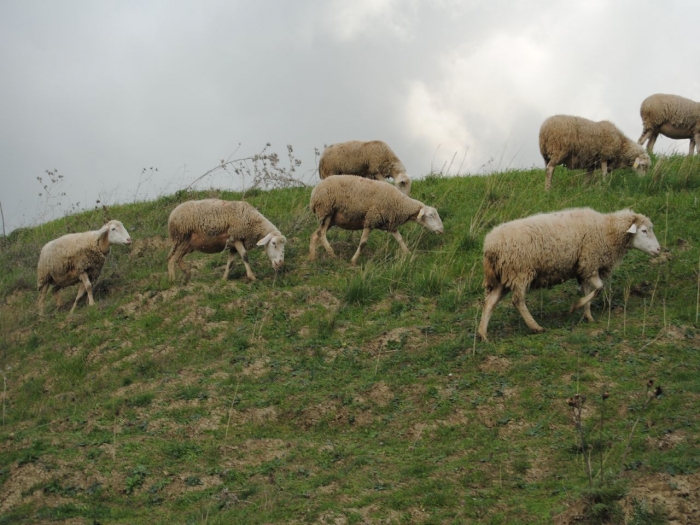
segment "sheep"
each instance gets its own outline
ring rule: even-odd
[[[655,94],[646,98],[641,104],[640,113],[643,124],[643,130],[638,142],[641,146],[648,138],[647,151],[651,154],[659,133],[672,139],[690,139],[689,155],[693,155],[696,150],[700,154],[700,103],[677,95],[667,94]]]
[[[92,284],[99,276],[112,244],[121,245],[130,245],[132,240],[122,223],[117,220],[110,220],[98,230],[68,234],[53,240],[44,245],[40,253],[37,271],[37,287],[39,291],[39,313],[43,315],[45,298],[51,284],[58,308],[61,302],[57,293],[60,289],[80,283],[75,301],[70,311],[71,315],[81,298],[87,292],[89,305],[95,304],[92,292]]]
[[[405,167],[388,145],[383,141],[351,141],[333,144],[325,148],[319,161],[319,175],[322,180],[332,175],[346,174],[355,175],[374,180],[384,181],[388,177],[392,177],[400,191],[406,195],[410,195],[411,181],[407,175]]]
[[[549,191],[554,170],[557,165],[563,164],[569,169],[583,168],[592,171],[600,164],[604,178],[609,170],[630,167],[634,168],[642,176],[651,165],[650,157],[643,148],[627,137],[613,124],[608,121],[595,122],[584,118],[565,115],[555,115],[545,120],[540,128],[539,139],[540,150],[546,165],[545,191]]]
[[[312,191],[309,207],[319,220],[320,226],[311,236],[309,260],[313,261],[316,256],[316,241],[320,239],[329,255],[335,258],[335,254],[326,237],[327,230],[333,226],[348,230],[363,230],[358,248],[350,263],[355,266],[373,228],[391,232],[405,254],[409,252],[397,228],[410,220],[414,221],[431,231],[443,234],[444,228],[437,210],[405,195],[394,186],[381,182],[349,175],[335,175],[320,182]]]
[[[652,222],[645,216],[626,209],[612,213],[603,214],[589,208],[577,208],[542,214],[538,214],[499,225],[486,236],[484,242],[484,285],[486,296],[483,313],[477,333],[482,340],[487,340],[487,328],[493,308],[509,291],[513,291],[513,303],[531,330],[540,334],[544,330],[531,316],[525,303],[526,290],[553,286],[575,277],[582,286],[583,297],[573,304],[570,311],[583,307],[585,320],[593,322],[589,304],[604,286],[602,279],[607,277],[629,249],[634,248],[653,256],[660,254],[660,246],[654,234]]]
[[[256,280],[249,263],[247,251],[256,245],[263,246],[275,270],[280,270],[284,263],[284,254],[286,239],[274,225],[249,203],[242,201],[229,201],[213,199],[187,201],[180,204],[171,213],[168,220],[169,237],[173,245],[168,257],[168,271],[170,280],[175,280],[175,266],[179,265],[182,271],[189,277],[189,272],[183,262],[184,256],[194,251],[209,253],[221,252],[229,249],[228,261],[222,279],[227,280],[236,251],[244,263],[248,279],[252,281]]]

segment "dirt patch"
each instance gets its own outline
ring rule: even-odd
[[[383,382],[379,382],[372,387],[367,394],[370,399],[380,407],[385,407],[394,399],[394,395],[390,388]]]
[[[662,450],[672,449],[677,445],[686,441],[686,436],[684,432],[680,431],[670,432],[657,439],[647,438],[647,443],[650,448],[656,448]]]
[[[384,333],[376,339],[365,344],[363,350],[374,355],[384,353],[394,352],[404,348],[409,348],[417,346],[421,342],[420,331],[416,328],[408,328],[400,327]]]
[[[220,447],[222,464],[226,467],[231,468],[238,468],[252,466],[277,459],[281,459],[286,456],[291,445],[279,439],[265,438],[260,439],[250,439],[238,445],[228,446],[224,446]]]
[[[510,367],[511,363],[509,359],[496,356],[487,356],[484,362],[480,365],[479,369],[483,372],[493,372],[502,373],[506,371]]]
[[[634,511],[634,502],[644,502],[650,512],[655,505],[660,506],[668,513],[668,525],[691,525],[700,523],[700,474],[670,476],[672,475],[659,473],[633,481],[628,495],[619,502],[626,514],[626,521],[632,518]],[[586,505],[584,501],[579,500],[570,504],[569,508],[554,518],[554,525],[574,525],[580,523],[585,512]]]
[[[269,358],[263,358],[255,361],[242,369],[242,374],[246,376],[254,377],[258,378],[264,375],[268,370]]]
[[[36,463],[30,463],[19,466],[13,465],[11,469],[10,475],[3,485],[3,489],[0,493],[0,513],[6,512],[18,505],[26,503],[28,498],[30,499],[34,497],[34,492],[26,496],[22,495],[28,493],[29,489],[41,483],[47,482],[55,476],[55,473],[51,473],[40,464]]]

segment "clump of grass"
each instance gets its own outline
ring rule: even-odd
[[[344,295],[345,301],[350,304],[366,305],[378,301],[384,295],[385,289],[382,285],[381,281],[373,270],[368,268],[365,268],[348,279]]]
[[[669,521],[669,514],[663,506],[662,504],[656,503],[652,506],[651,510],[649,510],[646,500],[641,500],[634,499],[632,503],[633,505],[633,512],[628,525],[666,525]]]

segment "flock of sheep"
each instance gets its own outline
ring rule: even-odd
[[[590,303],[603,287],[603,281],[631,247],[657,256],[661,250],[649,218],[628,209],[604,215],[586,207],[535,215],[501,224],[488,233],[484,241],[484,283],[486,298],[477,334],[486,341],[488,323],[495,306],[509,291],[513,291],[513,303],[530,329],[538,333],[544,330],[532,317],[525,303],[526,290],[554,285],[576,277],[585,295],[571,306],[571,311],[583,307],[585,319],[592,321]],[[348,230],[363,230],[360,243],[351,261],[354,266],[373,229],[384,230],[392,234],[404,252],[409,252],[397,228],[409,221],[414,221],[430,231],[443,234],[443,224],[436,209],[410,197],[411,182],[402,163],[386,143],[352,141],[327,146],[319,161],[320,183],[311,191],[310,208],[318,219],[319,227],[311,236],[309,260],[316,260],[316,244],[320,240],[329,256],[336,257],[325,234],[333,225]],[[559,115],[548,118],[541,126],[539,140],[541,153],[546,165],[545,189],[550,190],[552,174],[556,165],[593,170],[600,167],[604,177],[608,170],[631,167],[643,174],[651,165],[650,157],[642,146],[648,139],[647,150],[651,152],[659,133],[674,139],[690,138],[690,155],[700,148],[700,103],[676,95],[656,94],[645,99],[641,106],[643,133],[636,144],[609,121],[594,122],[580,117]],[[168,225],[172,248],[168,256],[168,272],[171,280],[175,279],[175,266],[188,273],[182,258],[192,251],[214,253],[230,250],[223,278],[227,279],[235,254],[241,257],[249,280],[255,280],[246,252],[256,246],[263,246],[276,271],[284,265],[285,236],[266,218],[247,202],[208,199],[181,203],[170,213]],[[99,230],[65,235],[48,243],[42,248],[38,265],[39,310],[43,314],[45,297],[51,285],[58,305],[58,290],[77,283],[79,288],[71,313],[86,292],[90,306],[94,304],[91,284],[99,275],[112,244],[131,245],[131,238],[121,222],[112,219]],[[386,178],[393,178],[395,185],[386,183]]]

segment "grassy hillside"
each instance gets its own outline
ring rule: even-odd
[[[607,180],[557,169],[551,194],[544,194],[544,170],[516,171],[482,177],[428,178],[414,183],[414,196],[438,208],[447,232],[439,237],[409,223],[401,231],[413,254],[402,258],[393,237],[374,231],[358,268],[348,265],[360,235],[333,229],[328,236],[341,258],[331,261],[320,248],[316,263],[306,261],[309,238],[316,225],[307,207],[310,188],[248,193],[245,197],[288,235],[285,271],[276,276],[262,249],[250,253],[257,282],[248,282],[238,259],[228,282],[220,280],[227,256],[194,254],[184,259],[194,268],[190,281],[167,281],[167,216],[178,202],[207,195],[239,200],[240,194],[222,192],[179,193],[151,201],[111,207],[110,215],[123,221],[135,241],[131,248],[114,247],[95,290],[96,307],[80,306],[72,317],[67,316],[77,288],[61,291],[64,304],[58,311],[50,300],[45,318],[36,316],[36,265],[42,244],[62,234],[100,227],[103,212],[84,212],[0,239],[0,364],[3,374],[3,402],[0,432],[0,523],[191,523],[195,524],[266,523],[571,523],[583,516],[589,523],[700,523],[700,366],[697,298],[700,257],[700,159],[661,158],[645,178],[620,170]],[[507,298],[496,308],[489,327],[490,343],[474,340],[483,297],[481,255],[484,234],[501,222],[537,212],[586,205],[605,212],[628,207],[652,217],[663,252],[655,259],[630,251],[593,307],[594,324],[567,310],[579,293],[575,282],[529,294],[530,310],[547,333],[532,336]]]

